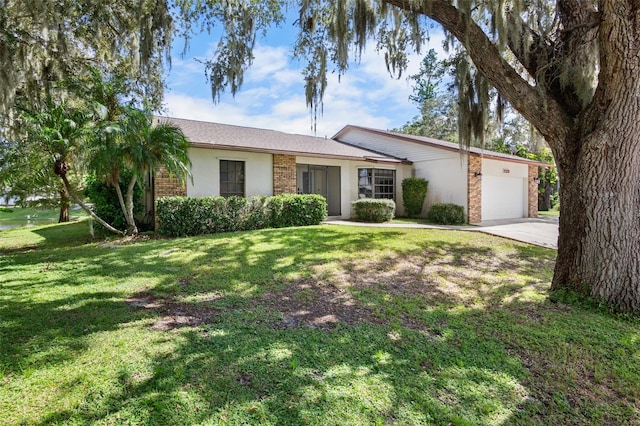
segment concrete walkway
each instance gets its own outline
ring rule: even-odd
[[[541,217],[539,218],[517,219],[490,221],[482,222],[476,225],[458,226],[431,225],[425,224],[382,223],[380,224],[366,223],[344,220],[329,220],[324,223],[334,225],[344,225],[370,227],[429,229],[449,229],[478,232],[482,232],[531,244],[553,249],[557,249],[558,231],[558,218]]]

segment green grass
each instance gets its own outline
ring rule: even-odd
[[[389,222],[391,223],[404,224],[422,224],[438,226],[442,226],[443,225],[436,224],[424,218],[417,218],[399,217],[395,217]]]
[[[326,425],[414,424],[469,425],[528,424],[634,424],[640,422],[640,325],[637,320],[621,318],[575,305],[550,302],[547,296],[555,252],[479,233],[331,226],[270,230],[191,238],[88,241],[86,222],[6,231],[0,234],[0,418],[3,424],[138,424],[161,425],[221,424]]]
[[[540,216],[547,217],[559,217],[560,212],[558,211],[560,210],[550,210],[548,211],[538,211],[538,215]]]

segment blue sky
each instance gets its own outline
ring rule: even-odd
[[[165,115],[176,117],[271,129],[292,133],[313,135],[311,116],[305,104],[303,79],[300,72],[304,65],[291,59],[291,48],[295,35],[291,22],[270,31],[265,38],[259,38],[254,53],[254,62],[245,77],[242,89],[234,98],[229,94],[224,94],[218,104],[213,104],[210,89],[204,74],[204,65],[195,60],[210,57],[217,43],[217,38],[205,34],[194,38],[186,55],[181,59],[183,40],[175,40],[171,70],[168,75],[168,89],[165,95]],[[375,43],[371,43],[363,55],[359,64],[352,64],[346,74],[338,80],[338,76],[331,73],[324,101],[324,114],[318,116],[316,136],[331,137],[345,125],[350,124],[389,130],[401,126],[418,114],[418,107],[407,98],[412,92],[410,83],[406,77],[418,71],[422,55],[411,55],[408,69],[400,79],[394,79],[387,72],[383,56],[375,51]],[[434,34],[425,49],[433,48],[441,53],[442,37]]]

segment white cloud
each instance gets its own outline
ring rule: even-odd
[[[202,65],[191,59],[175,61],[169,80],[169,90],[165,100],[169,116],[279,130],[292,133],[313,134],[311,117],[304,98],[304,82],[299,70],[301,66],[290,59],[288,47],[260,45],[255,48],[255,61],[245,76],[244,85],[235,98],[225,94],[221,98],[221,102],[214,105],[211,100],[210,89],[204,78]],[[328,76],[328,85],[324,98],[324,114],[318,114],[316,135],[321,136],[331,136],[347,124],[359,125],[384,129],[400,126],[417,114],[417,107],[407,99],[413,90],[406,77],[418,71],[422,55],[411,55],[408,68],[400,79],[393,79],[387,72],[383,56],[371,48],[363,53],[360,64],[352,64],[346,74],[339,79],[335,73]],[[433,37],[429,46],[441,50],[441,40]]]

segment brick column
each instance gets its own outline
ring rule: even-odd
[[[467,205],[468,211],[468,223],[479,223],[482,219],[482,182],[481,178],[482,166],[482,158],[478,156],[469,154],[468,157],[468,172],[467,177],[468,189],[468,201]]]
[[[155,199],[157,199],[169,196],[187,196],[186,185],[181,183],[179,179],[175,176],[170,176],[168,170],[163,166],[156,174],[154,181],[154,187]]]
[[[539,189],[537,179],[539,176],[539,167],[534,165],[529,165],[528,168],[528,218],[534,218],[538,217],[538,193]]]
[[[155,175],[153,180],[154,188],[153,213],[153,220],[154,230],[158,230],[158,223],[156,211],[156,201],[161,198],[172,196],[187,196],[186,184],[182,184],[176,176],[171,176],[166,168],[162,166]]]
[[[287,194],[294,194],[297,192],[296,177],[296,157],[293,155],[289,155],[273,154],[273,189],[274,195]]]

